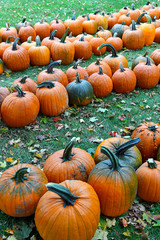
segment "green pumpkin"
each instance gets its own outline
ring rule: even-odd
[[[67,85],[66,89],[68,93],[69,99],[69,104],[72,105],[83,106],[89,104],[92,99],[93,95],[94,95],[92,86],[87,80],[81,79],[80,80],[79,75],[80,74],[76,73],[76,80],[72,82],[71,82]]]
[[[124,26],[125,22],[121,23],[123,24],[115,24],[112,28],[111,30],[112,36],[116,33],[117,35],[117,37],[122,38],[122,36],[124,32]]]

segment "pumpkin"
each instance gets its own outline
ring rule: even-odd
[[[149,158],[151,158],[156,159],[157,157],[158,148],[160,143],[160,125],[152,122],[143,122],[145,123],[141,123],[138,127],[136,127],[131,136],[131,138],[140,137],[141,141],[141,142],[137,144],[137,146],[140,151],[142,155],[142,161],[144,162]]]
[[[75,80],[76,80],[76,72],[80,73],[79,74],[79,78],[81,79],[84,79],[86,76],[88,79],[88,75],[87,71],[83,68],[84,67],[78,66],[81,62],[83,60],[79,59],[78,58],[77,62],[75,62],[73,66],[67,69],[66,73],[68,80],[69,83]]]
[[[83,60],[86,60],[90,58],[92,54],[92,47],[90,43],[91,42],[89,42],[85,40],[84,41],[84,36],[82,36],[79,40],[75,40],[73,43],[75,49],[75,53],[74,58],[75,60],[83,58]]]
[[[142,49],[145,43],[145,37],[143,31],[140,29],[136,29],[135,22],[136,21],[132,20],[132,24],[131,29],[126,30],[123,34],[122,39],[124,47],[127,47],[125,48],[133,50]]]
[[[113,84],[113,88],[116,93],[127,93],[131,92],[135,89],[136,85],[136,76],[134,72],[128,68],[123,68],[122,64],[120,62],[120,69],[119,69],[113,74],[112,78]]]
[[[123,15],[128,13],[131,9],[126,6],[122,8],[119,10],[119,12],[122,16]]]
[[[93,74],[89,76],[88,81],[89,82],[90,82],[93,88],[94,94],[97,97],[104,97],[108,96],[111,92],[113,88],[113,84],[111,79],[108,75],[104,74],[102,69],[103,68],[99,67],[99,72],[97,73],[93,73]]]
[[[95,20],[97,15],[100,11],[101,10],[97,10],[93,13],[90,13],[89,16],[90,19]]]
[[[52,24],[50,26],[50,30],[51,32],[55,30],[56,30],[55,37],[60,38],[62,38],[63,34],[64,35],[66,28],[62,21],[59,21],[57,16],[54,23],[53,21]]]
[[[89,41],[94,37],[90,34],[88,34],[84,32],[85,33],[77,35],[75,40],[79,40],[83,35],[85,41],[91,42]]]
[[[138,179],[138,187],[137,194],[139,197],[145,201],[150,202],[158,202],[160,199],[160,173],[159,175],[160,169],[160,162],[153,159],[154,158],[150,158],[138,168],[136,172]]]
[[[37,85],[37,88],[36,95],[40,103],[40,110],[44,115],[49,116],[55,116],[60,114],[64,112],[68,106],[68,95],[66,90],[64,86],[60,83],[56,81],[45,81]]]
[[[152,7],[152,3],[151,5],[149,0],[142,8],[147,11],[148,10]]]
[[[152,19],[152,23],[155,27],[155,31],[157,27],[158,29],[160,26],[160,19],[156,20],[156,16],[155,15]]]
[[[115,217],[119,216],[127,211],[130,207],[136,196],[137,190],[137,178],[134,168],[129,165],[120,162],[120,159],[108,148],[101,146],[101,152],[106,155],[109,160],[106,160],[99,163],[93,168],[89,176],[88,183],[93,187],[97,194],[100,202],[101,213],[106,216]]]
[[[61,23],[63,23],[63,21],[59,19],[59,14],[57,14],[57,15],[54,20],[53,19],[50,23],[50,27],[54,22],[55,24],[57,20]]]
[[[1,112],[3,121],[9,126],[12,127],[22,127],[27,125],[35,121],[37,116],[39,112],[39,108],[40,108],[38,99],[37,98],[33,93],[29,92],[28,91],[24,92],[17,86],[14,88],[18,91],[17,92],[12,93],[6,97],[2,103],[1,108]]]
[[[6,97],[10,94],[10,90],[9,92],[8,88],[4,87],[0,87],[0,118],[1,116],[1,107],[3,100],[4,102],[5,97]]]
[[[19,42],[19,38],[16,38],[12,46],[8,47],[4,52],[3,55],[3,59],[4,63],[7,68],[12,70],[13,71],[21,71],[27,69],[29,67],[30,61],[29,55],[27,50],[24,48],[18,45],[17,44],[18,40]]]
[[[79,240],[89,240],[93,237],[99,222],[100,216],[100,206],[99,201],[97,195],[92,187],[88,184],[84,182],[76,180],[67,180],[60,184],[54,183],[49,183],[45,186],[47,186],[48,190],[40,200],[36,209],[35,216],[35,221],[36,227],[39,233],[44,240]]]
[[[33,27],[32,28],[29,24],[28,26],[26,21],[25,24],[25,25],[20,28],[18,36],[19,36],[21,44],[22,43],[27,41],[28,37],[32,37],[32,40],[35,41],[36,39],[36,32]]]
[[[94,159],[93,159],[89,153],[82,149],[73,147],[74,143],[74,141],[70,141],[65,148],[58,151],[57,151],[48,157],[44,164],[43,170],[49,182],[53,182],[60,183],[66,180],[79,180],[87,182],[89,174],[95,165]]]
[[[147,23],[145,23],[139,26],[139,27],[143,32],[145,39],[145,44],[143,45],[147,46],[152,44],[154,40],[155,36],[155,26],[151,23],[151,19],[149,15],[146,14],[145,16],[147,17]]]
[[[2,59],[0,59],[0,76],[4,71],[4,65]]]
[[[103,146],[108,148],[113,152],[114,152],[121,162],[123,162],[123,164],[129,165],[136,169],[142,164],[142,158],[141,154],[139,150],[136,146],[140,141],[140,138],[138,137],[131,140],[127,140],[123,138],[119,137],[112,137],[102,141],[98,146],[94,154],[94,159],[96,164],[105,160],[108,159],[106,155],[101,152],[101,147]]]
[[[149,89],[154,87],[158,84],[159,80],[159,71],[158,67],[154,64],[152,64],[149,57],[147,56],[146,55],[147,61],[146,59],[146,63],[139,63],[133,70],[134,74],[135,73],[137,81],[137,86],[143,89]]]
[[[149,54],[148,53],[147,51],[144,55],[140,55],[133,60],[131,69],[133,70],[135,66],[142,62],[146,63],[147,58],[145,57]],[[154,63],[154,62],[150,57],[151,63],[155,64]]]
[[[130,28],[126,25],[125,24],[123,21],[122,24],[118,24],[118,23],[113,26],[111,30],[112,35],[115,35],[113,34],[117,33],[117,37],[122,38],[122,36],[125,30]]]
[[[75,52],[75,48],[73,44],[74,43],[68,42],[70,41],[65,41],[67,35],[69,30],[69,28],[67,28],[64,35],[63,36],[59,41],[54,41],[51,46],[51,54],[53,61],[60,60],[62,60],[62,65],[67,65],[73,62]]]
[[[141,14],[139,9],[135,9],[134,3],[133,5],[132,3],[132,8],[129,12],[129,18],[130,16],[131,20],[134,20],[136,22],[138,18],[140,15]]]
[[[118,24],[122,24],[122,22],[125,22],[125,25],[129,26],[131,24],[132,20],[129,15],[130,13],[125,14],[127,15],[124,14],[120,16],[118,20]]]
[[[51,46],[53,42],[53,41],[58,40],[60,40],[56,37],[55,36],[55,35],[57,31],[58,30],[55,30],[51,32],[50,37],[47,37],[42,40],[41,45],[44,46],[48,47],[48,48],[50,51],[51,53]]]
[[[3,58],[3,54],[5,50],[6,49],[12,45],[12,42],[10,40],[12,37],[13,39],[15,38],[11,36],[7,38],[6,42],[4,42],[0,43],[0,58],[4,59]]]
[[[156,19],[159,19],[159,11],[156,7],[152,6],[148,11],[149,16],[150,14],[151,20],[155,15]]]
[[[98,27],[98,31],[99,30],[96,34],[95,36],[97,36],[97,35],[102,38],[106,41],[108,38],[112,37],[112,33],[108,30],[104,30],[103,27],[99,26],[101,27]]]
[[[123,46],[123,42],[121,38],[117,37],[117,33],[116,33],[112,36],[114,37],[109,37],[106,41],[106,43],[108,43],[112,45],[115,49],[116,51],[120,51],[121,50]],[[107,47],[106,50],[109,51],[111,50]]]
[[[98,57],[96,61],[96,62],[91,63],[87,68],[86,70],[87,70],[89,76],[96,72],[99,72],[99,66],[102,68],[103,72],[104,73],[108,75],[110,77],[112,76],[112,72],[110,67],[106,62],[98,60],[100,59]]]
[[[84,14],[79,16],[76,18],[82,22],[82,23],[86,20],[87,20],[86,14]]]
[[[32,46],[36,46],[36,42],[34,41],[32,41],[32,37],[31,36],[27,38],[27,41],[23,42],[21,45],[21,47],[23,47],[28,51]]]
[[[30,78],[27,77],[29,76],[23,76],[25,77],[21,77],[15,80],[14,80],[13,84],[16,84],[14,85],[18,84],[18,86],[20,86],[22,90],[23,91],[27,91],[31,92],[35,94],[37,89],[37,84]]]
[[[13,217],[26,217],[31,215],[34,213],[40,198],[47,190],[47,189],[45,185],[48,181],[45,175],[41,169],[35,166],[30,164],[22,163],[23,164],[18,164],[11,167],[2,173],[0,180],[0,209],[8,215],[12,216]]]
[[[111,13],[108,19],[108,29],[111,29],[116,23],[117,25],[118,20],[116,16],[112,16],[114,15]]]
[[[87,81],[79,78],[79,74],[77,72],[76,74],[76,80],[72,82],[69,83],[66,88],[67,92],[68,92],[69,100],[70,105],[74,105],[81,106],[89,104],[92,99],[93,95],[93,89],[91,84]]]
[[[29,50],[30,62],[32,66],[44,66],[49,64],[50,62],[50,53],[49,49],[45,46],[42,46],[41,43],[40,38],[37,34],[36,39],[36,46],[32,46]]]
[[[76,19],[75,13],[73,14],[71,19],[68,19],[64,21],[64,24],[66,28],[69,28],[69,34],[71,31],[73,36],[77,36],[77,35],[82,33],[83,32],[83,28],[82,23],[80,20]]]
[[[94,19],[97,24],[97,27],[101,26],[102,27],[105,29],[109,28],[108,27],[108,21],[104,15],[103,13],[101,14],[96,14],[96,15],[95,19]],[[91,16],[90,19],[92,19]]]
[[[160,63],[160,49],[157,49],[155,50],[151,53],[150,58],[154,61],[155,65],[159,65]]]
[[[77,38],[74,36],[72,36],[72,32],[70,32],[70,34],[66,37],[66,41],[70,41],[72,44]]]
[[[103,48],[99,51],[96,49],[101,45],[105,43],[105,42],[104,38],[98,36],[100,35],[96,34],[96,37],[94,37],[90,40],[91,48],[92,46],[92,51],[94,55],[101,55],[105,53],[106,49],[105,47]]]
[[[34,27],[36,34],[37,35],[39,36],[42,41],[43,39],[50,36],[50,26],[46,21],[45,23],[44,18],[42,18],[40,22],[37,22],[34,26]]]
[[[119,69],[119,63],[121,62],[124,68],[128,68],[128,62],[126,58],[122,55],[118,54],[120,55],[118,55],[115,49],[111,44],[107,43],[104,43],[106,44],[102,44],[99,48],[98,46],[99,51],[102,47],[106,46],[110,48],[112,52],[112,54],[110,54],[104,58],[103,59],[102,61],[106,62],[110,67],[112,72],[112,74],[117,70]]]
[[[16,23],[16,29],[18,33],[20,29],[20,28],[25,25],[25,21],[26,22],[28,26],[29,24],[32,28],[33,26],[30,22],[26,21],[26,17],[24,17],[21,22],[20,21],[17,25]]]
[[[90,19],[88,13],[87,15],[87,20],[86,20],[82,23],[83,31],[87,33],[88,34],[92,34],[92,35],[96,33],[97,31],[97,27],[98,29],[97,24],[95,20],[92,20]]]
[[[68,84],[68,79],[65,73],[60,69],[54,68],[56,65],[60,65],[61,64],[61,60],[57,60],[57,61],[52,62],[48,65],[47,69],[44,70],[38,74],[37,80],[37,84],[39,84],[44,81],[49,80],[54,81],[52,80],[60,82],[62,85],[66,87]]]
[[[9,40],[12,42],[14,42],[14,39],[17,38],[18,34],[17,36],[17,32],[16,29],[12,27],[12,28],[8,25],[10,24],[6,24],[6,28],[2,33],[2,41],[5,42],[6,41],[8,37],[12,36],[15,37]]]

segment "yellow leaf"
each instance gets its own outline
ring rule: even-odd
[[[7,158],[6,157],[6,162],[10,162],[10,163],[14,162],[13,158],[11,157]]]
[[[42,157],[39,153],[35,153],[35,157],[39,158],[43,158]]]
[[[13,153],[10,149],[10,155],[13,156]]]
[[[131,234],[129,230],[125,231],[127,232],[123,232],[123,236],[124,235],[128,237],[131,237]]]
[[[6,77],[9,77],[9,73],[7,71],[6,73]]]
[[[20,146],[19,145],[19,144],[15,142],[14,145],[15,148]]]
[[[95,130],[91,128],[89,129],[88,130],[88,131],[92,131]]]

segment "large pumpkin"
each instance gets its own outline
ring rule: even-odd
[[[97,194],[100,202],[101,213],[107,216],[114,217],[119,216],[127,211],[130,207],[136,196],[137,190],[137,177],[134,169],[129,165],[123,164],[125,163],[120,163],[119,157],[118,157],[110,150],[102,145],[101,152],[105,154],[110,159],[101,162],[96,165],[91,172],[89,176],[88,183],[93,187]]]
[[[123,162],[123,164],[129,165],[136,169],[142,164],[142,157],[140,152],[136,146],[135,145],[139,143],[140,139],[141,138],[135,138],[129,141],[123,138],[119,137],[113,137],[106,139],[99,144],[94,154],[94,157],[95,163],[98,163],[107,159],[108,159],[106,155],[101,152],[101,146],[107,147],[108,148],[118,156],[119,160]]]
[[[89,153],[82,149],[73,147],[74,143],[74,141],[70,141],[65,148],[58,151],[57,151],[48,157],[46,161],[45,161],[43,170],[47,177],[49,182],[54,182],[59,183],[64,181],[65,180],[76,180],[87,181],[89,175],[95,164],[94,160]]]
[[[158,202],[160,199],[160,163],[159,161],[155,161],[151,158],[150,158],[137,169],[136,174],[137,172],[138,182],[138,188],[137,195],[142,199],[149,202]]]
[[[18,164],[12,167],[11,167],[2,173],[0,180],[0,209],[7,214],[14,217],[24,217],[32,215],[35,211],[38,202],[40,198],[47,190],[46,186],[45,185],[48,181],[45,175],[42,170],[35,166],[30,164],[22,163],[24,164]]]
[[[92,187],[88,184],[84,182],[76,180],[67,180],[59,184],[53,183],[49,183],[45,186],[47,186],[48,190],[40,200],[37,207],[35,214],[35,223],[38,231],[41,236],[44,240],[91,240],[95,232],[99,222],[100,216],[100,208],[99,201],[97,195]]]
[[[157,159],[157,155],[158,149],[160,142],[160,125],[153,122],[143,122],[145,123],[141,123],[133,132],[131,136],[131,138],[139,137],[141,140],[142,141],[138,143],[137,146],[140,151],[142,155],[142,161],[144,162],[149,158]]]

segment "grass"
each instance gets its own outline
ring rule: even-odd
[[[159,95],[160,91],[159,85],[150,90],[135,89],[132,93],[123,95],[112,92],[108,97],[101,99],[94,98],[91,104],[85,107],[74,107],[67,109],[65,113],[61,114],[58,119],[53,117],[49,118],[39,114],[36,124],[17,129],[13,128],[9,128],[2,122],[0,122],[0,135],[1,139],[0,144],[0,154],[1,172],[10,167],[12,163],[23,162],[33,163],[42,167],[48,155],[64,147],[69,140],[76,136],[76,146],[93,153],[102,139],[105,139],[115,134],[120,135],[129,139],[131,132],[126,132],[126,126],[132,129],[142,122],[149,121],[160,123],[159,117],[160,105]],[[98,9],[108,12],[115,11],[126,5],[130,7],[134,1],[93,1],[76,1],[52,1],[45,0],[39,1],[27,1],[7,0],[1,1],[0,12],[0,27],[4,27],[5,23],[9,21],[13,27],[26,15],[27,20],[35,24],[45,15],[45,21],[50,22],[60,12],[60,19],[64,20],[71,16],[75,10],[77,15],[93,12]],[[106,227],[106,217],[102,217],[99,229],[107,231],[107,235],[108,239],[151,239],[158,240],[159,232],[159,227],[152,227],[154,220],[149,224],[143,217],[139,217],[145,226],[141,229],[137,229],[130,223],[126,228],[122,225],[120,217],[115,219],[116,222],[114,227],[112,222],[111,227]],[[6,236],[11,234],[14,226],[20,226],[22,229],[22,221],[32,230],[30,236],[34,234],[38,239],[40,239],[33,225],[33,217],[20,219],[9,217],[0,211],[0,236]],[[17,72],[13,73],[7,70],[8,73],[0,76],[0,86],[11,86],[12,82],[19,77],[27,75],[35,81],[39,72],[47,67],[30,67],[22,72]],[[130,68],[132,62],[135,57],[148,51],[150,53],[157,48],[159,48],[158,44],[146,47],[138,51],[125,51],[122,53],[128,60]],[[145,212],[149,212],[153,215],[160,214],[160,204],[150,204],[136,199],[137,206],[141,205],[145,206]],[[86,67],[91,63],[96,60],[96,56],[92,56],[90,60],[82,63],[82,66]],[[146,1],[140,1],[135,4],[138,8],[147,2]],[[65,72],[72,64],[68,66],[59,66]],[[6,228],[12,229],[7,233]],[[129,220],[133,223],[133,217]],[[92,117],[96,117],[94,122]],[[127,213],[123,218],[127,218]]]

